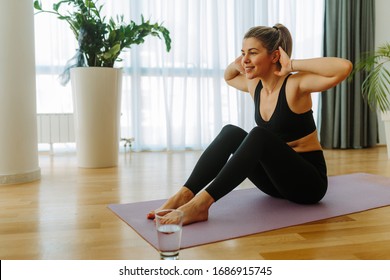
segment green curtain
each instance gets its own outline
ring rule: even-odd
[[[346,80],[337,86],[325,92],[322,92],[320,96],[320,108],[319,121],[320,139],[321,143],[324,148],[338,148],[342,149],[370,147],[375,145],[378,140],[377,118],[376,113],[370,109],[361,94],[361,84],[366,74],[360,72],[350,81]],[[353,63],[359,60],[363,53],[374,51],[375,13],[374,0],[325,0],[324,39],[324,56],[334,56],[348,59]]]

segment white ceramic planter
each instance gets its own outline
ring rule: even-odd
[[[71,68],[71,78],[75,119],[75,130],[77,154],[78,163],[79,167],[90,168],[97,168],[112,167],[118,164],[119,143],[120,131],[120,120],[122,73],[121,69],[113,68],[93,67]]]
[[[384,123],[385,129],[386,140],[387,148],[388,157],[390,160],[390,111],[386,111],[388,112],[382,113],[382,119]]]

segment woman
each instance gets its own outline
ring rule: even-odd
[[[242,55],[229,65],[225,71],[225,80],[231,86],[241,91],[250,93],[255,103],[255,118],[257,125],[248,133],[238,127],[231,125],[225,126],[217,137],[203,153],[189,178],[182,188],[159,208],[176,208],[184,211],[184,224],[208,220],[208,211],[212,204],[231,191],[245,179],[251,180],[258,189],[271,196],[289,200],[301,204],[315,204],[323,198],[327,190],[327,173],[325,161],[312,114],[312,106],[311,93],[324,91],[342,82],[350,73],[352,65],[348,60],[337,58],[319,58],[296,60],[290,59],[292,51],[292,40],[289,30],[280,23],[272,27],[261,26],[252,28],[245,34],[242,46]],[[154,219],[154,211],[150,211],[147,218]]]

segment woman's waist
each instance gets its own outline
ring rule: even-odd
[[[290,147],[296,151],[296,152],[301,153],[316,151],[322,151],[322,148],[318,139],[317,129],[315,131],[301,138],[287,143]]]

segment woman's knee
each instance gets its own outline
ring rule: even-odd
[[[246,131],[239,127],[234,125],[228,124],[223,127],[219,135],[224,138],[231,141],[232,140],[237,139],[235,140],[241,141],[246,137],[248,133]]]
[[[261,127],[256,126],[250,131],[248,135],[248,139],[252,139],[251,140],[256,142],[259,145],[267,144],[271,143],[275,141],[275,136],[273,133],[266,129]]]
[[[258,136],[257,135],[265,137],[264,136],[270,135],[270,131],[262,127],[257,126],[253,128],[249,133],[250,135],[254,135]]]

